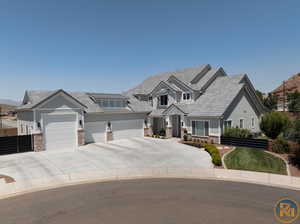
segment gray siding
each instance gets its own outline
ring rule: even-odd
[[[234,102],[226,113],[225,112],[224,120],[231,120],[232,122],[232,127],[239,127],[240,123],[240,119],[244,119],[244,128],[248,129],[253,132],[258,132],[260,131],[259,126],[260,118],[257,112],[255,111],[253,106],[251,105],[250,100],[245,93],[246,92],[241,92],[241,94],[236,98]],[[254,120],[254,125],[253,127],[251,123],[252,121],[252,117]]]

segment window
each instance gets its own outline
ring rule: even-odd
[[[197,136],[209,136],[209,122],[207,121],[192,121],[192,135]]]
[[[182,95],[182,99],[185,100],[190,100],[191,98],[191,94],[189,93],[183,93]]]
[[[224,121],[224,127],[225,129],[233,127],[232,126],[232,121],[231,120],[228,120]]]
[[[251,123],[252,128],[254,128],[255,122],[254,118],[252,118]]]
[[[98,102],[99,106],[102,107],[126,107],[126,101],[122,100],[102,100]]]
[[[241,129],[244,128],[244,119],[240,119],[240,127]]]
[[[168,95],[161,95],[160,98],[160,105],[163,106],[167,106],[168,104]]]

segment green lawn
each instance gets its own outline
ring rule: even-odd
[[[286,166],[285,162],[283,160],[263,151],[263,150],[260,149],[246,148],[239,147],[227,155],[225,159],[225,162],[228,169],[247,170],[252,171],[263,172],[287,175]]]

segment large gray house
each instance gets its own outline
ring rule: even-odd
[[[79,145],[94,142],[104,142],[118,139],[156,134],[165,129],[167,137],[182,137],[184,130],[196,137],[210,139],[215,142],[219,142],[220,137],[225,127],[235,127],[246,128],[254,132],[259,132],[259,121],[264,109],[247,75],[227,75],[222,68],[213,68],[208,65],[161,73],[150,77],[136,87],[122,94],[110,94],[79,92],[67,92],[63,90],[47,91],[26,91],[24,97],[22,105],[18,110],[18,131],[19,135],[30,134],[34,136],[35,151],[68,148],[75,148]]]

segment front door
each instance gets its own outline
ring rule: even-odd
[[[172,115],[172,136],[175,137],[181,137],[181,122],[180,115]]]

